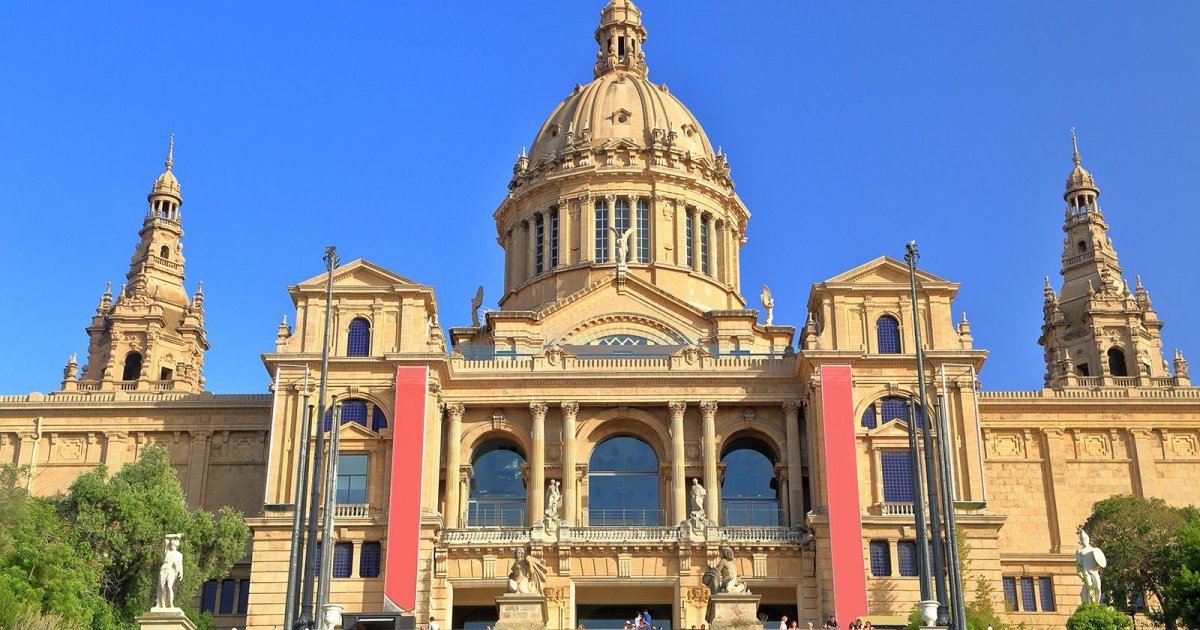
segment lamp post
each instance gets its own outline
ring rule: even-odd
[[[917,543],[915,547],[918,570],[921,603],[932,601],[930,570],[928,551],[924,503],[922,499],[922,486],[920,473],[921,467],[917,435],[913,419],[916,418],[917,406],[914,399],[909,397],[909,425],[908,429],[910,480]],[[932,603],[936,606],[936,600]]]
[[[299,582],[299,569],[303,562],[303,526],[306,507],[305,492],[307,487],[308,461],[309,456],[308,445],[311,432],[312,410],[309,404],[309,392],[308,388],[309,372],[309,365],[276,365],[275,392],[278,396],[278,382],[280,367],[301,367],[305,368],[303,403],[300,409],[300,430],[297,442],[297,475],[293,498],[293,519],[289,557],[289,566],[284,615],[284,629],[292,629],[295,619]]]
[[[947,578],[950,591],[951,617],[953,625],[957,630],[966,630],[965,607],[957,533],[956,517],[954,507],[955,486],[954,482],[951,455],[951,444],[945,396],[940,394],[937,409],[937,439],[940,458],[941,488],[945,510],[947,553]]]
[[[933,576],[935,596],[938,603],[937,625],[943,627],[949,626],[949,621],[944,576],[944,564],[941,529],[932,438],[929,428],[928,399],[926,389],[918,296],[915,278],[916,264],[919,258],[919,253],[915,241],[910,241],[906,246],[905,260],[909,268],[910,284],[913,318],[913,332],[918,383],[919,403],[916,410],[919,415],[913,417],[913,424],[920,427],[923,440],[930,529],[933,542]],[[920,496],[913,499],[919,502]]]

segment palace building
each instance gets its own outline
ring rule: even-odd
[[[611,0],[600,14],[593,81],[569,90],[512,168],[512,178],[493,216],[505,263],[500,309],[444,329],[434,288],[361,259],[334,270],[328,391],[342,404],[331,601],[352,612],[407,608],[448,628],[492,626],[516,548],[544,563],[549,628],[606,627],[646,607],[664,626],[700,627],[709,597],[700,575],[727,545],[764,614],[817,622],[830,613],[901,625],[919,596],[908,433],[914,423],[906,403],[918,386],[912,331],[920,327],[929,395],[947,416],[957,519],[971,550],[968,600],[979,577],[990,582],[1012,622],[1060,626],[1079,603],[1075,531],[1097,500],[1126,493],[1186,505],[1200,495],[1200,389],[1192,388],[1182,353],[1164,354],[1160,321],[1140,277],[1129,287],[1099,202],[1099,187],[1076,150],[1066,184],[1061,284],[1046,280],[1044,306],[1045,385],[1038,391],[985,392],[987,350],[975,347],[969,323],[951,313],[958,283],[920,270],[915,322],[906,264],[883,255],[811,286],[806,321],[775,325],[770,309],[748,309],[738,271],[751,213],[736,193],[729,162],[683,103],[648,77],[642,12],[628,0]],[[287,287],[297,310],[261,359],[276,383],[271,391],[231,395],[206,393],[202,369],[206,351],[204,293],[185,289],[183,194],[170,153],[154,184],[124,287],[105,291],[89,323],[86,362],[70,359],[54,392],[0,396],[0,462],[32,465],[34,492],[53,493],[96,465],[120,466],[151,445],[167,448],[192,507],[240,509],[253,529],[247,554],[227,578],[208,583],[194,601],[222,628],[269,630],[282,625],[298,458],[305,395],[315,404],[326,318],[326,274]]]

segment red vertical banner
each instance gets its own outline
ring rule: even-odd
[[[392,427],[392,448],[388,531],[384,589],[385,608],[390,611],[410,611],[415,609],[419,552],[422,489],[423,485],[423,456],[426,429],[427,367],[398,367],[396,377],[395,417]]]
[[[865,572],[857,464],[858,458],[853,411],[851,368],[847,365],[822,365],[821,370],[821,397],[828,500],[828,510],[833,576],[833,589],[836,601],[836,614],[842,627],[847,627],[854,619],[867,614]]]

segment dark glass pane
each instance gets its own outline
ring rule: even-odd
[[[870,554],[870,564],[872,575],[878,577],[887,576],[891,576],[891,564],[889,543],[886,541],[871,541],[869,546]]]
[[[221,581],[220,601],[219,614],[232,614],[234,609],[234,604],[236,592],[236,581],[231,579],[227,579]]]
[[[871,404],[863,413],[861,419],[861,426],[868,429],[875,429],[877,425],[875,405]]]
[[[589,467],[594,472],[641,472],[658,473],[658,463],[656,455],[649,445],[636,438],[625,436],[619,436],[605,441],[597,447],[590,458]]]
[[[215,612],[218,585],[217,580],[207,580],[204,584],[202,589],[201,612]]]
[[[777,490],[771,486],[774,479],[774,464],[764,455],[756,450],[740,449],[729,453],[722,457],[722,462],[727,465],[721,489],[721,497],[733,499],[777,499]]]
[[[498,449],[489,451],[478,457],[472,462],[473,470],[469,499],[524,499],[526,495],[521,468],[525,461],[521,455],[513,450]]]
[[[374,578],[379,576],[381,564],[381,545],[379,542],[369,541],[362,544],[360,560],[360,577],[367,578]]]
[[[897,544],[897,557],[899,572],[900,576],[910,577],[919,575],[918,571],[917,550],[915,541],[899,541]]]
[[[347,340],[346,352],[347,356],[356,357],[364,357],[369,355],[370,339],[370,325],[367,320],[360,318],[356,318],[350,323]]]
[[[594,525],[659,525],[658,476],[647,474],[633,474],[635,475],[591,476],[589,480],[589,524]]]
[[[909,453],[905,451],[880,451],[884,496],[884,501],[891,502],[912,502],[911,471]]]
[[[899,325],[896,319],[890,316],[882,316],[877,321],[877,331],[878,353],[901,353],[901,343]]]
[[[353,556],[353,544],[349,542],[339,542],[335,544],[332,562],[332,577],[337,578],[346,578],[351,577]]]
[[[1015,577],[1002,577],[1003,592],[1006,604],[1012,611],[1020,611],[1017,598]]]
[[[1021,577],[1020,581],[1021,601],[1023,609],[1027,611],[1037,611],[1036,605],[1033,580],[1033,577]]]
[[[1041,601],[1041,610],[1048,612],[1052,612],[1056,610],[1053,593],[1053,587],[1051,578],[1047,577],[1038,577],[1039,597]]]
[[[237,614],[246,614],[248,605],[250,586],[250,580],[244,579],[239,581],[239,593],[237,607]]]

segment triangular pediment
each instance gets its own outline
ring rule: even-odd
[[[826,284],[854,283],[863,284],[882,284],[909,285],[909,273],[907,264],[888,256],[882,256],[827,280]],[[952,284],[950,281],[917,268],[916,275],[918,282],[925,284],[935,283],[940,284]]]
[[[341,287],[354,286],[368,287],[373,286],[384,287],[396,285],[419,285],[416,282],[380,266],[360,258],[337,267],[333,273],[334,284]],[[299,284],[299,286],[326,285],[327,274],[323,273]]]
[[[906,422],[902,420],[891,420],[873,430],[869,430],[867,435],[873,438],[888,438],[893,437],[907,439],[908,435],[908,426]]]
[[[368,429],[357,422],[344,422],[339,429],[339,439],[343,440],[352,439],[356,439],[373,440],[379,437],[377,433]]]
[[[638,144],[631,138],[620,137],[618,138],[614,138],[604,143],[601,148],[605,150],[638,149]]]

